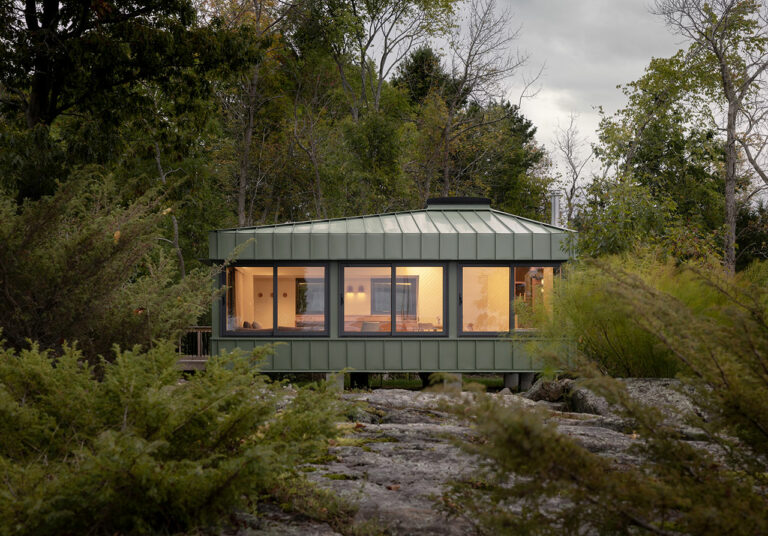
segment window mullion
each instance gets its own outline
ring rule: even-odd
[[[391,267],[390,291],[391,297],[391,312],[390,335],[393,336],[396,332],[395,324],[396,316],[396,287],[397,289],[396,280],[396,268],[394,264],[392,264]]]

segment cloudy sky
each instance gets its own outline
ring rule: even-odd
[[[572,111],[579,115],[578,125],[581,134],[593,140],[598,121],[596,107],[601,106],[610,113],[625,105],[625,98],[616,86],[639,78],[652,57],[667,57],[682,47],[680,38],[670,33],[659,17],[649,14],[650,4],[647,0],[497,0],[499,9],[506,9],[512,14],[514,23],[523,26],[518,44],[521,51],[528,51],[531,57],[528,71],[535,71],[544,62],[545,70],[540,82],[541,90],[535,98],[523,102],[522,111],[538,128],[537,138],[550,148],[558,124],[565,126]],[[510,101],[517,102],[520,89],[513,87],[509,94]]]

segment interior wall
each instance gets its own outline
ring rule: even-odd
[[[366,316],[371,315],[371,279],[387,278],[391,278],[391,271],[390,267],[345,267],[343,288],[344,296],[344,310],[345,316]],[[352,292],[347,292],[347,289],[351,284]],[[363,291],[358,291],[362,285]]]
[[[256,322],[264,329],[271,329],[273,316],[272,301],[272,267],[238,267],[234,269],[235,279],[235,312],[236,316],[234,329],[242,328],[245,321],[251,323]]]
[[[443,284],[444,280],[442,267],[434,266],[423,266],[419,267],[396,267],[396,277],[405,276],[418,276],[418,290],[417,313],[419,322],[433,323],[436,325],[442,325],[444,313],[443,304],[444,297],[443,292]]]
[[[463,331],[500,332],[509,331],[509,294],[510,272],[508,267],[471,267],[465,266],[463,269],[462,288],[463,303],[462,308],[462,327]]]

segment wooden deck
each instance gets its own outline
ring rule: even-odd
[[[211,326],[193,326],[184,334],[179,339],[178,347],[180,356],[178,363],[179,368],[185,371],[204,370],[208,359],[210,356],[210,341],[212,330]]]

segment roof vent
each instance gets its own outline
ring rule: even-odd
[[[440,197],[438,198],[431,198],[427,200],[425,209],[447,210],[470,209],[481,210],[490,208],[491,201],[487,198],[479,197]]]

